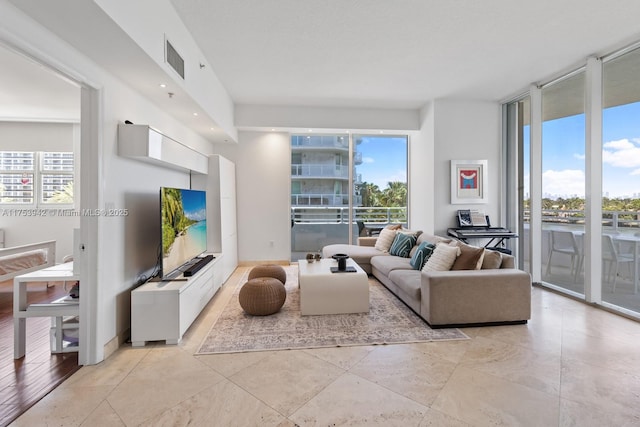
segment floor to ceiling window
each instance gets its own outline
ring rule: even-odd
[[[509,217],[518,221],[520,236],[519,265],[544,285],[640,319],[640,44],[600,59],[586,60],[586,67],[538,88],[530,88],[530,96],[505,104],[505,140],[508,160],[518,165],[506,171],[506,180],[518,180],[518,186],[508,187],[507,208]],[[527,197],[529,191],[540,194],[536,199]],[[534,209],[531,204],[541,199],[541,204]],[[598,213],[590,218],[586,212]]]
[[[542,255],[542,280],[580,294],[584,294],[583,263],[583,244],[585,217],[585,125],[584,102],[585,72],[581,71],[542,88]]]
[[[505,120],[508,124],[506,128],[506,151],[508,159],[506,163],[507,201],[507,206],[513,206],[516,211],[510,211],[507,217],[507,224],[509,229],[516,230],[519,237],[515,242],[515,253],[519,268],[529,271],[530,267],[530,189],[529,185],[530,169],[530,97],[526,96],[507,105]]]
[[[294,261],[305,257],[307,253],[319,253],[324,245],[336,243],[355,243],[358,236],[374,235],[389,222],[407,224],[407,180],[408,136],[367,135],[331,134],[327,135],[291,135],[291,259]]]
[[[603,227],[603,275],[602,300],[611,304],[640,313],[640,295],[638,291],[638,262],[640,258],[640,55],[640,48],[609,60],[603,63],[603,136],[602,153],[603,183],[602,189]]]

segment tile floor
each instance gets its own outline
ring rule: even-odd
[[[471,340],[413,344],[198,356],[194,353],[245,271],[241,267],[214,298],[201,317],[190,329],[179,346],[156,344],[140,348],[125,346],[101,364],[84,367],[17,420],[16,426],[184,426],[337,426],[341,425],[384,426],[640,426],[640,324],[539,288],[533,288],[533,319],[526,325],[463,329]]]

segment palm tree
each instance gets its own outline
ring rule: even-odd
[[[405,207],[407,204],[407,184],[403,182],[395,181],[393,182],[389,182],[387,188],[383,191],[382,196],[382,201],[386,207]]]
[[[74,188],[73,181],[69,181],[62,189],[56,191],[48,200],[48,202],[53,203],[57,203],[72,204],[74,200]]]
[[[362,205],[365,207],[377,207],[381,206],[380,199],[381,192],[379,188],[376,184],[364,182],[359,185],[360,194],[362,197]]]

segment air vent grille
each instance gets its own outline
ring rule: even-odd
[[[184,80],[184,61],[182,57],[178,53],[168,40],[166,40],[166,61]]]

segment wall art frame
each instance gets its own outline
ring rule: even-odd
[[[451,204],[484,204],[488,203],[488,196],[487,192],[488,184],[488,160],[451,160]]]

